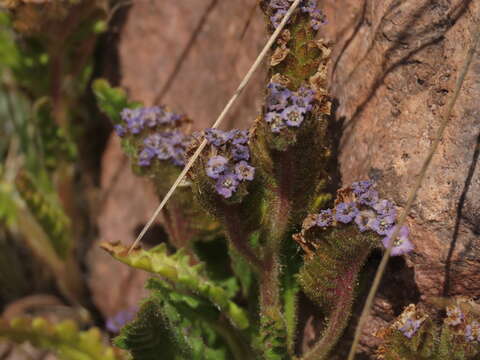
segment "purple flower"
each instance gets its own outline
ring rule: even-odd
[[[480,342],[480,324],[478,321],[474,320],[471,323],[466,326],[465,331],[465,335],[467,342],[471,342],[475,341]]]
[[[132,308],[120,311],[112,317],[107,319],[106,326],[107,330],[113,333],[119,333],[121,328],[129,322],[133,320],[135,317],[137,310],[136,308]]]
[[[333,218],[332,209],[329,209],[325,210],[321,210],[316,219],[316,225],[320,227],[327,227],[332,225],[333,223]]]
[[[145,147],[140,153],[138,159],[138,165],[141,166],[149,166],[151,163],[151,161],[155,155],[155,150],[149,147]]]
[[[165,141],[163,141],[155,150],[157,158],[161,160],[166,160],[171,158],[174,153],[174,151],[173,147],[169,142]]]
[[[240,130],[236,129],[231,131],[230,130],[230,134],[232,142],[234,145],[241,144],[246,144],[248,141],[248,131],[246,130]]]
[[[141,110],[137,108],[138,109],[134,109],[126,108],[122,110],[120,114],[121,117],[124,122],[127,122],[132,119],[140,116],[141,114]]]
[[[378,192],[372,189],[371,189],[359,196],[358,201],[360,204],[367,205],[373,207],[377,204],[378,198]]]
[[[387,217],[392,224],[396,219],[397,212],[394,204],[386,199],[382,199],[372,206],[377,212],[380,216]]]
[[[355,220],[354,220],[357,225],[360,232],[363,232],[371,229],[371,225],[375,219],[376,217],[375,213],[373,211],[369,210],[362,210],[356,215]]]
[[[150,148],[155,151],[156,156],[161,160],[165,160],[170,159],[174,151],[173,146],[168,138],[163,135],[165,134],[155,133],[145,138],[144,143],[146,147]]]
[[[239,145],[235,145],[232,149],[232,156],[235,161],[243,160],[247,160],[250,158],[250,154],[249,150],[247,146],[238,144]]]
[[[459,306],[455,305],[451,305],[446,307],[446,312],[447,316],[444,322],[451,326],[456,326],[461,324],[465,317],[462,311]]]
[[[230,198],[236,190],[238,185],[238,180],[236,179],[236,175],[232,173],[227,173],[227,174],[220,176],[217,181],[216,185],[216,189],[217,193],[221,195],[225,198]]]
[[[285,90],[285,87],[282,85],[278,83],[274,82],[270,82],[267,86],[267,87],[271,92],[272,93],[281,92],[279,91]]]
[[[326,24],[327,22],[326,16],[318,9],[316,9],[311,12],[310,13],[311,17],[312,17],[311,21],[311,25],[314,30],[319,30],[319,29],[321,26]]]
[[[215,129],[207,129],[205,132],[205,136],[209,144],[213,145],[217,147],[224,145],[229,139],[230,135],[221,130]]]
[[[288,89],[284,89],[279,91],[277,90],[272,90],[271,94],[267,97],[266,103],[269,110],[273,110],[280,111],[284,109],[288,106],[288,102],[290,99],[292,95],[291,91]]]
[[[142,109],[141,116],[143,121],[145,125],[151,128],[155,127],[157,125],[157,121],[160,117],[162,113],[162,110],[158,107],[147,107]]]
[[[218,179],[221,174],[227,169],[228,160],[225,157],[221,156],[214,156],[209,159],[206,166],[206,170],[207,176],[208,176],[214,179]]]
[[[184,166],[185,164],[185,152],[183,148],[180,148],[176,147],[175,149],[174,147],[173,153],[171,157],[171,159],[174,165],[180,166]]]
[[[282,115],[276,112],[268,112],[265,116],[265,121],[270,124],[271,123],[282,123],[283,121],[283,119]]]
[[[306,111],[310,111],[312,108],[312,103],[314,99],[314,91],[309,88],[310,87],[302,86],[297,91],[293,97],[292,95],[292,102],[301,108],[306,112]]]
[[[159,119],[159,123],[162,124],[174,124],[179,121],[180,121],[182,117],[183,116],[178,114],[170,112],[164,112],[162,117]]]
[[[173,145],[179,145],[183,146],[184,142],[185,142],[186,136],[179,131],[177,129],[176,131],[163,133],[162,132],[162,136],[169,142]]]
[[[355,202],[351,202],[347,203],[340,203],[336,206],[335,219],[343,223],[347,223],[351,222],[353,218],[355,218],[359,211],[357,207]]]
[[[365,181],[354,182],[351,186],[355,195],[360,196],[364,193],[371,189],[374,185],[374,184],[372,181],[368,180],[363,180]]]
[[[136,116],[126,120],[128,130],[133,134],[137,134],[141,132],[143,130],[144,126],[143,118],[140,116]]]
[[[381,216],[380,214],[371,224],[371,229],[378,233],[376,234],[383,235],[387,235],[390,230],[392,229],[394,221],[393,220],[392,222],[390,217]]]
[[[122,137],[126,135],[126,130],[124,126],[120,124],[115,124],[114,127],[114,129],[116,133],[119,137]]]
[[[317,7],[317,0],[306,0],[305,4],[301,7],[301,9],[303,12],[307,12],[310,13],[314,11]]]
[[[423,321],[423,319],[415,319],[408,318],[403,326],[399,328],[399,332],[400,330],[407,338],[411,339],[416,332],[417,332]]]
[[[270,19],[274,28],[277,28],[280,24],[287,11],[283,9],[279,9]]]
[[[289,8],[289,4],[287,0],[271,0],[269,6],[274,9],[287,9]]]
[[[411,252],[414,248],[408,237],[409,233],[408,227],[404,225],[401,229],[396,240],[394,241],[391,253],[392,256],[397,256],[405,254]],[[395,230],[396,226],[391,228],[388,232],[386,237],[382,241],[383,246],[387,249],[391,242],[393,233]]]
[[[296,105],[293,105],[288,107],[282,112],[282,116],[286,119],[286,123],[288,126],[295,127],[299,127],[303,121],[304,119],[303,110],[305,110],[301,108]]]
[[[253,180],[255,172],[255,168],[251,166],[245,161],[241,161],[235,165],[235,173],[237,177],[237,179],[241,181],[246,180],[250,181]]]

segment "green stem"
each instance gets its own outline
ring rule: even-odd
[[[255,357],[252,350],[246,342],[244,338],[233,328],[229,322],[222,319],[213,324],[212,325],[219,335],[225,340],[228,345],[231,352],[235,360],[239,360],[254,359]]]
[[[346,327],[351,314],[351,309],[354,301],[357,276],[370,252],[370,248],[366,247],[363,251],[359,251],[358,257],[352,259],[351,267],[338,280],[335,291],[335,298],[337,299],[330,312],[327,327],[322,335],[321,339],[300,359],[305,360],[320,360],[327,359],[330,352],[336,344]]]

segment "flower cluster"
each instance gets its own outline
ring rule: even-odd
[[[394,204],[388,200],[380,199],[372,181],[362,181],[353,183],[350,188],[351,194],[349,199],[337,204],[334,209],[321,210],[320,213],[315,215],[315,225],[324,228],[341,223],[346,224],[355,223],[360,232],[373,231],[379,235],[384,236],[382,243],[385,248],[389,246],[393,234],[395,230],[395,226],[397,212]],[[409,231],[407,226],[402,226],[392,248],[391,256],[402,255],[413,250],[413,246],[408,237]]]
[[[117,134],[121,137],[125,136],[127,133],[134,134],[138,134],[147,128],[153,129],[160,125],[174,126],[182,119],[181,115],[170,112],[162,107],[155,106],[153,107],[148,107],[132,109],[126,108],[121,112],[121,116],[123,123],[115,125],[114,128]]]
[[[326,24],[326,18],[323,12],[317,8],[317,0],[303,0],[300,5],[300,8],[303,13],[308,13],[311,18],[311,25],[314,30],[318,30],[320,26]],[[294,0],[270,0],[269,7],[274,10],[274,14],[270,18],[272,25],[276,28],[278,27]]]
[[[271,131],[274,133],[278,133],[283,129],[287,127],[299,127],[304,120],[306,113],[311,110],[314,99],[314,91],[306,86],[302,86],[295,92],[293,92],[287,88],[275,82],[271,82],[268,86],[269,92],[266,105],[267,109],[265,116],[265,120],[270,126]]]
[[[415,304],[411,304],[405,308],[405,309],[393,325],[394,328],[403,333],[404,336],[410,339],[415,335],[422,324],[423,324],[427,317],[421,311],[417,310]]]
[[[137,138],[141,142],[139,146],[138,157],[138,165],[142,167],[149,167],[154,159],[169,161],[177,166],[183,166],[185,163],[185,151],[190,142],[190,138],[177,129],[183,117],[181,115],[173,113],[161,107],[155,106],[133,109],[124,109],[121,113],[122,122],[114,126],[116,133],[121,137],[128,135],[138,135],[142,134],[145,138]]]
[[[185,151],[191,139],[178,130],[174,130],[172,131],[154,133],[146,137],[143,142],[143,146],[138,155],[138,165],[143,167],[150,166],[152,162],[155,158],[161,160],[168,160],[178,166],[185,166]]]
[[[233,130],[226,132],[216,129],[207,129],[205,132],[205,137],[212,149],[211,154],[206,164],[205,169],[207,176],[215,180],[216,183],[215,188],[216,192],[226,198],[230,198],[236,191],[239,185],[245,181],[252,181],[255,173],[255,168],[248,163],[250,156],[248,145],[248,132],[244,130]]]
[[[465,297],[459,296],[454,299],[454,303],[446,307],[446,316],[443,322],[452,329],[451,330],[455,333],[463,336],[467,342],[475,342],[480,343],[480,324],[479,319],[473,317],[473,312],[468,310],[469,308],[478,307],[478,304],[474,303],[472,299]]]
[[[475,342],[480,342],[480,324],[477,320],[473,320],[472,322],[466,325],[465,332],[466,341],[471,342],[477,341]]]

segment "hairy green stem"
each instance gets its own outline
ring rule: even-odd
[[[248,241],[248,233],[244,229],[242,225],[241,220],[237,211],[225,207],[223,213],[224,218],[224,222],[226,229],[227,234],[232,246],[239,254],[243,256],[252,267],[257,271],[261,270],[262,264],[259,258],[255,253]]]
[[[252,350],[243,337],[232,326],[229,321],[225,321],[225,319],[222,319],[211,325],[217,332],[225,341],[228,345],[231,352],[235,360],[239,360],[254,359],[254,355]]]
[[[337,342],[348,324],[351,313],[351,309],[354,301],[357,276],[366,260],[370,252],[370,248],[368,247],[359,252],[358,256],[352,259],[351,267],[338,279],[334,293],[335,300],[329,315],[327,326],[320,339],[302,358],[302,360],[321,360],[326,359]]]

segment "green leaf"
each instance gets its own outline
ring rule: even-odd
[[[137,318],[131,323],[127,325],[121,330],[121,334],[115,339],[115,344],[122,349],[129,350],[135,360],[157,360],[160,353],[164,359],[181,359],[180,355],[183,351],[180,343],[175,342],[164,321],[164,316],[161,302],[155,299],[148,299],[142,306],[137,314]]]
[[[110,253],[116,259],[130,266],[157,274],[168,284],[178,290],[199,296],[210,301],[213,306],[219,309],[230,321],[234,326],[240,329],[245,329],[249,327],[249,321],[246,312],[231,300],[231,296],[226,289],[214,283],[207,278],[203,264],[191,265],[191,259],[184,251],[180,250],[172,255],[168,255],[166,245],[162,244],[148,251],[137,248],[129,252],[127,248],[119,244],[107,244],[105,243],[101,245],[103,249]]]
[[[129,102],[129,101],[125,92],[122,88],[117,87],[113,87],[104,79],[96,79],[93,83],[92,88],[100,108],[114,123],[119,123],[121,119],[120,112],[125,108],[134,108],[142,104],[135,102]]]
[[[56,352],[61,360],[118,360],[127,358],[121,353],[103,343],[100,331],[96,328],[92,328],[87,331],[80,331],[77,326],[73,321],[68,320],[57,324],[53,324],[42,318],[28,319],[30,318],[18,318],[10,321],[0,320],[0,337],[5,338],[9,340],[20,344],[25,342],[29,342],[36,347]]]

